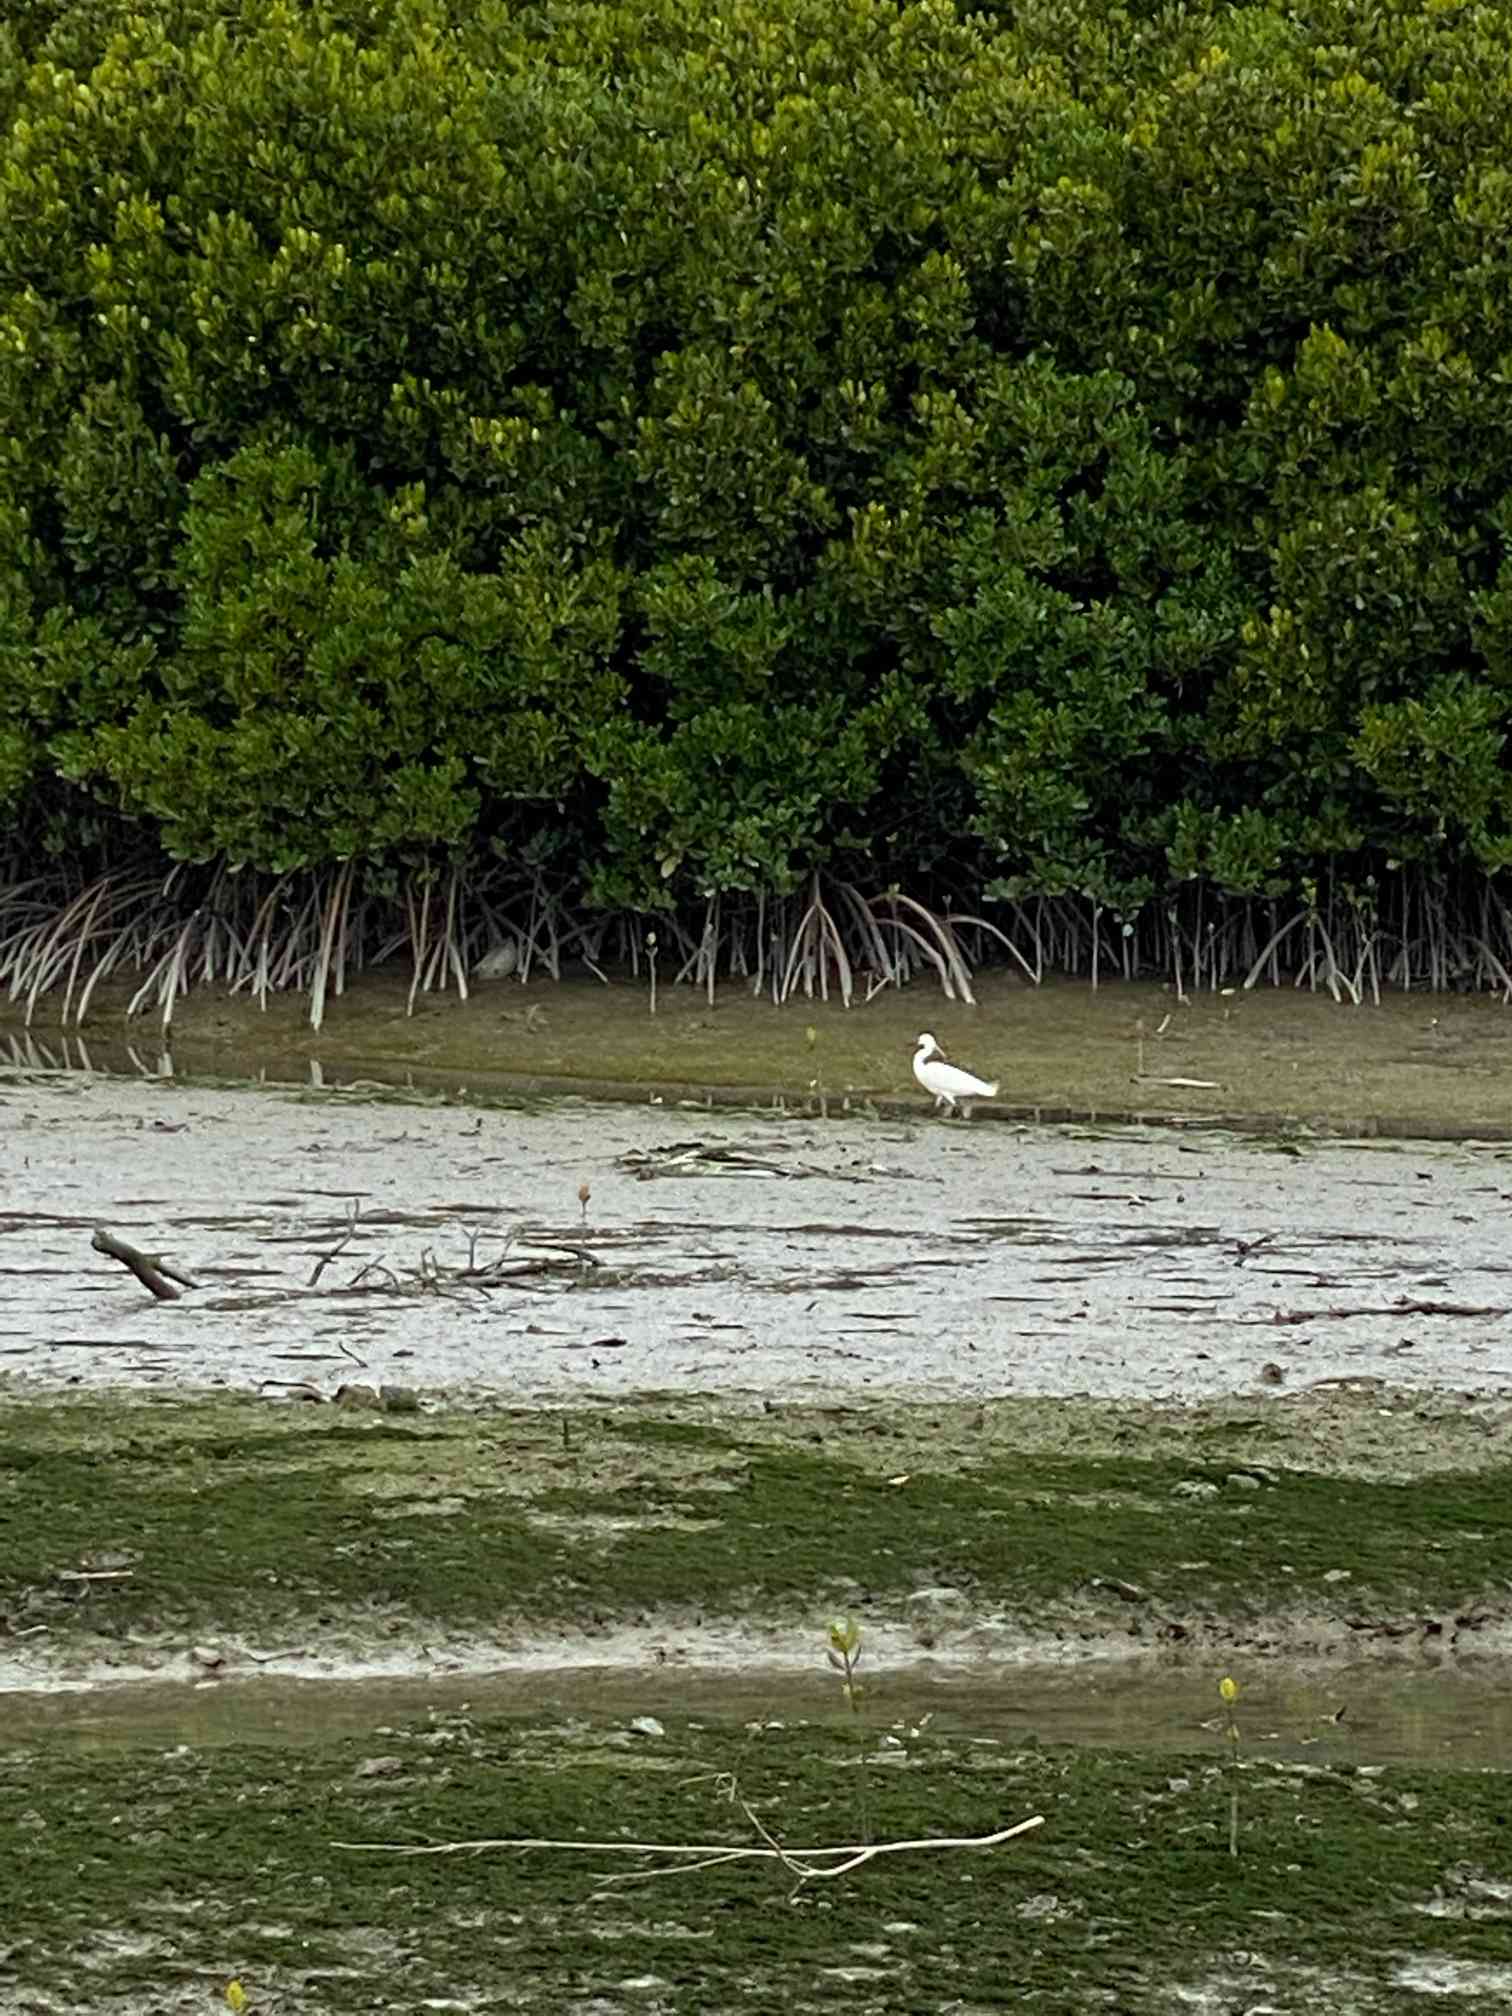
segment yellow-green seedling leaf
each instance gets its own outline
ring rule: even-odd
[[[851,1618],[832,1620],[829,1627],[829,1640],[831,1651],[842,1659],[855,1657],[860,1645],[861,1635],[859,1625]]]

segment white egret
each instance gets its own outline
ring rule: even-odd
[[[987,1082],[944,1061],[937,1040],[932,1034],[924,1033],[919,1036],[913,1062],[913,1073],[920,1085],[935,1098],[937,1110],[943,1107],[953,1110],[961,1104],[969,1117],[970,1107],[964,1103],[973,1098],[994,1098],[999,1090],[998,1081]]]

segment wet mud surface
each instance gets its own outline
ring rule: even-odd
[[[1112,1399],[1278,1398],[1341,1380],[1496,1396],[1512,1392],[1512,1149],[1490,1144],[1305,1142],[1133,1128],[1021,1130],[1004,1124],[791,1119],[705,1110],[557,1103],[475,1111],[462,1101],[370,1103],[339,1093],[234,1090],[15,1071],[0,1079],[0,1369],[30,1385],[258,1388],[271,1381],[464,1387],[538,1398],[659,1392],[1087,1395]],[[179,1301],[159,1302],[89,1243],[99,1224],[195,1280]]]
[[[646,1665],[545,1666],[453,1677],[442,1659],[427,1677],[298,1680],[281,1675],[180,1678],[6,1694],[0,1750],[54,1738],[94,1751],[145,1746],[256,1744],[305,1747],[347,1737],[375,1737],[397,1723],[430,1717],[528,1715],[588,1718],[639,1736],[638,1720],[833,1721],[837,1706],[834,1680],[810,1656],[804,1669],[745,1661],[722,1670],[683,1673]],[[1210,1676],[1191,1667],[1106,1665],[1092,1669],[1021,1666],[994,1673],[927,1666],[873,1671],[867,1689],[868,1733],[905,1732],[910,1725],[987,1744],[1075,1744],[1145,1753],[1200,1748],[1215,1736],[1215,1706]],[[1326,1765],[1403,1764],[1501,1765],[1512,1751],[1512,1702],[1495,1661],[1436,1669],[1362,1660],[1346,1664],[1283,1664],[1264,1673],[1243,1695],[1247,1743],[1259,1754]]]
[[[711,1002],[700,988],[664,985],[652,1016],[647,991],[627,976],[474,983],[467,998],[412,992],[407,967],[363,971],[312,1032],[305,997],[275,994],[262,1009],[247,996],[199,986],[179,1002],[166,1037],[155,1017],[127,1017],[131,985],[104,984],[83,1033],[61,1030],[62,995],[42,996],[31,1028],[0,998],[0,1057],[146,1076],[172,1071],[231,1079],[465,1086],[503,1096],[571,1091],[590,1097],[664,1097],[909,1115],[922,1107],[909,1065],[918,1032],[932,1030],[953,1059],[1002,1086],[985,1115],[1038,1122],[1147,1118],[1275,1132],[1302,1128],[1354,1138],[1512,1138],[1512,1012],[1493,997],[1394,993],[1358,1008],[1289,986],[1176,995],[1168,985],[1051,980],[1032,988],[999,971],[979,975],[976,1006],[946,1001],[933,984],[888,989],[847,1011],[837,999],[800,998],[779,1009],[741,985],[723,984]]]

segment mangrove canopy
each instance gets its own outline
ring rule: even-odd
[[[110,946],[167,902],[176,932],[222,929],[228,966],[276,965],[275,911],[301,940],[283,975],[406,943],[437,979],[501,936],[609,954],[634,918],[712,967],[902,961],[979,948],[1224,972],[1327,956],[1328,974],[1506,981],[1512,943],[1498,890],[1512,851],[1512,9],[1470,0],[1260,0],[1248,5],[1041,0],[971,9],[948,0],[551,0],[14,0],[0,33],[0,820],[11,839],[0,976],[37,984],[43,947]]]

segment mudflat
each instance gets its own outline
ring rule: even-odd
[[[1204,1087],[1169,1086],[1160,1124],[935,1122],[892,1076],[837,1067],[838,1020],[785,1018],[788,1078],[747,1095],[686,1072],[612,1102],[564,1094],[551,1071],[473,1073],[268,1052],[263,1088],[61,1068],[89,1061],[38,1031],[0,1079],[0,1681],[0,1788],[19,1852],[0,1859],[0,2009],[192,2010],[238,1994],[253,2008],[751,2009],[1040,2007],[1401,2009],[1426,1996],[1489,2011],[1511,1992],[1505,1855],[1512,1556],[1512,1270],[1500,1250],[1510,1173],[1493,1110],[1500,1027],[1464,1039],[1488,1074],[1449,1141],[1296,1107],[1253,1130],[1220,1127]],[[770,1840],[792,1847],[930,1841],[833,1878],[727,1853]],[[1115,1053],[1176,1080],[1214,1074],[1140,1012]],[[162,1302],[90,1243],[100,1224],[195,1284]],[[860,1635],[854,1686],[831,1663],[832,1619]],[[955,1046],[973,1068],[1001,1069],[983,1021]],[[704,1868],[630,1849],[705,1844]],[[969,1845],[1038,1815],[1042,1826],[989,1848]]]

